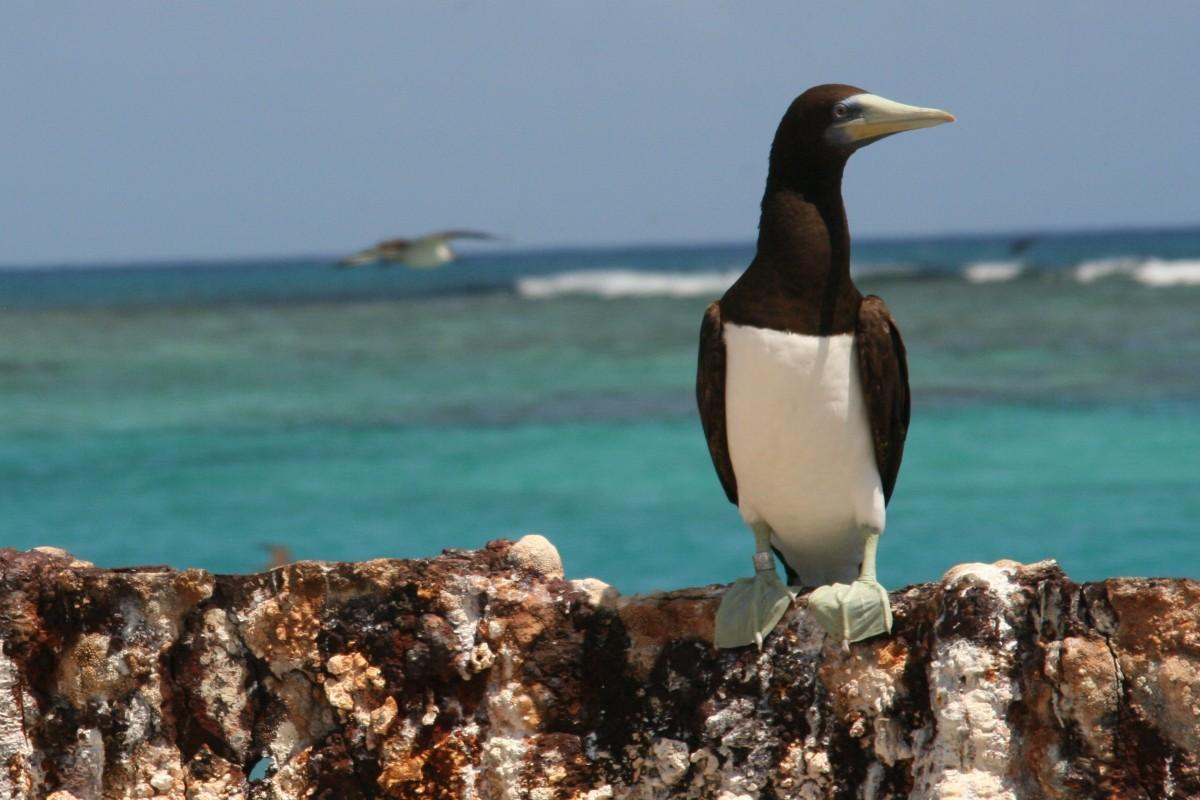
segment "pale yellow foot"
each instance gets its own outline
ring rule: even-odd
[[[816,620],[831,637],[842,642],[843,647],[848,649],[849,644],[891,631],[893,621],[888,593],[876,580],[876,554],[879,532],[867,532],[865,536],[863,557],[859,577],[849,585],[837,583],[814,590],[809,599],[809,609]]]
[[[809,598],[808,607],[810,612],[823,629],[833,638],[846,644],[863,640],[873,636],[890,632],[893,621],[888,593],[872,576],[862,576],[849,585],[838,583],[820,587],[813,591]]]
[[[777,624],[795,599],[795,592],[783,583],[777,575],[771,548],[772,531],[766,523],[760,521],[751,524],[756,542],[756,552],[753,559],[756,572],[755,577],[738,579],[727,589],[717,612],[715,623],[714,644],[719,648],[732,648],[755,644],[761,649],[763,640]]]
[[[716,615],[714,643],[719,648],[732,648],[755,644],[761,648],[763,639],[777,624],[793,601],[795,593],[783,583],[772,568],[771,572],[759,571],[754,578],[740,578],[727,589]]]

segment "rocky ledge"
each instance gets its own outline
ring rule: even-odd
[[[340,798],[758,798],[1200,798],[1200,582],[1127,579],[1075,585],[1053,562],[962,565],[937,582],[894,592],[895,632],[842,650],[811,623],[802,597],[763,648],[718,653],[711,647],[712,619],[722,586],[623,598],[598,580],[564,581],[558,556],[543,538],[530,537],[427,559],[342,563],[300,562],[255,575],[234,576],[157,568],[101,570],[54,549],[0,552],[0,797]]]

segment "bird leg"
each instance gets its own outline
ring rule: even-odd
[[[731,648],[755,644],[761,649],[763,639],[777,624],[793,601],[796,594],[781,581],[777,575],[770,542],[772,531],[765,522],[751,524],[756,542],[754,561],[756,572],[754,578],[740,578],[726,590],[716,615],[714,643],[718,648]]]
[[[817,588],[809,597],[808,607],[815,619],[830,636],[842,642],[843,646],[877,635],[890,632],[893,622],[888,593],[876,580],[876,550],[879,532],[872,532],[867,535],[859,578],[849,585],[838,583]]]

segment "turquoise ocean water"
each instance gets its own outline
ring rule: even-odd
[[[557,543],[571,577],[598,576],[627,592],[728,581],[749,572],[753,540],[722,495],[701,435],[692,391],[699,317],[751,258],[751,244],[722,246],[584,249],[476,254],[435,272],[374,268],[337,272],[328,258],[0,269],[0,546],[58,545],[105,566],[159,563],[241,573],[265,565],[265,543],[286,544],[298,558],[337,559],[420,556],[537,530]],[[880,576],[890,587],[935,578],[959,561],[1057,558],[1077,580],[1117,575],[1200,575],[1200,230],[1041,236],[1016,256],[1009,236],[856,242],[855,273],[861,288],[885,297],[907,338],[914,400],[913,426],[880,553]]]

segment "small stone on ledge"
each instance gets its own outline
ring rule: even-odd
[[[531,533],[522,537],[514,543],[509,551],[509,557],[512,563],[520,568],[531,570],[547,578],[562,579],[565,575],[561,558],[557,549],[547,538],[539,534]]]

